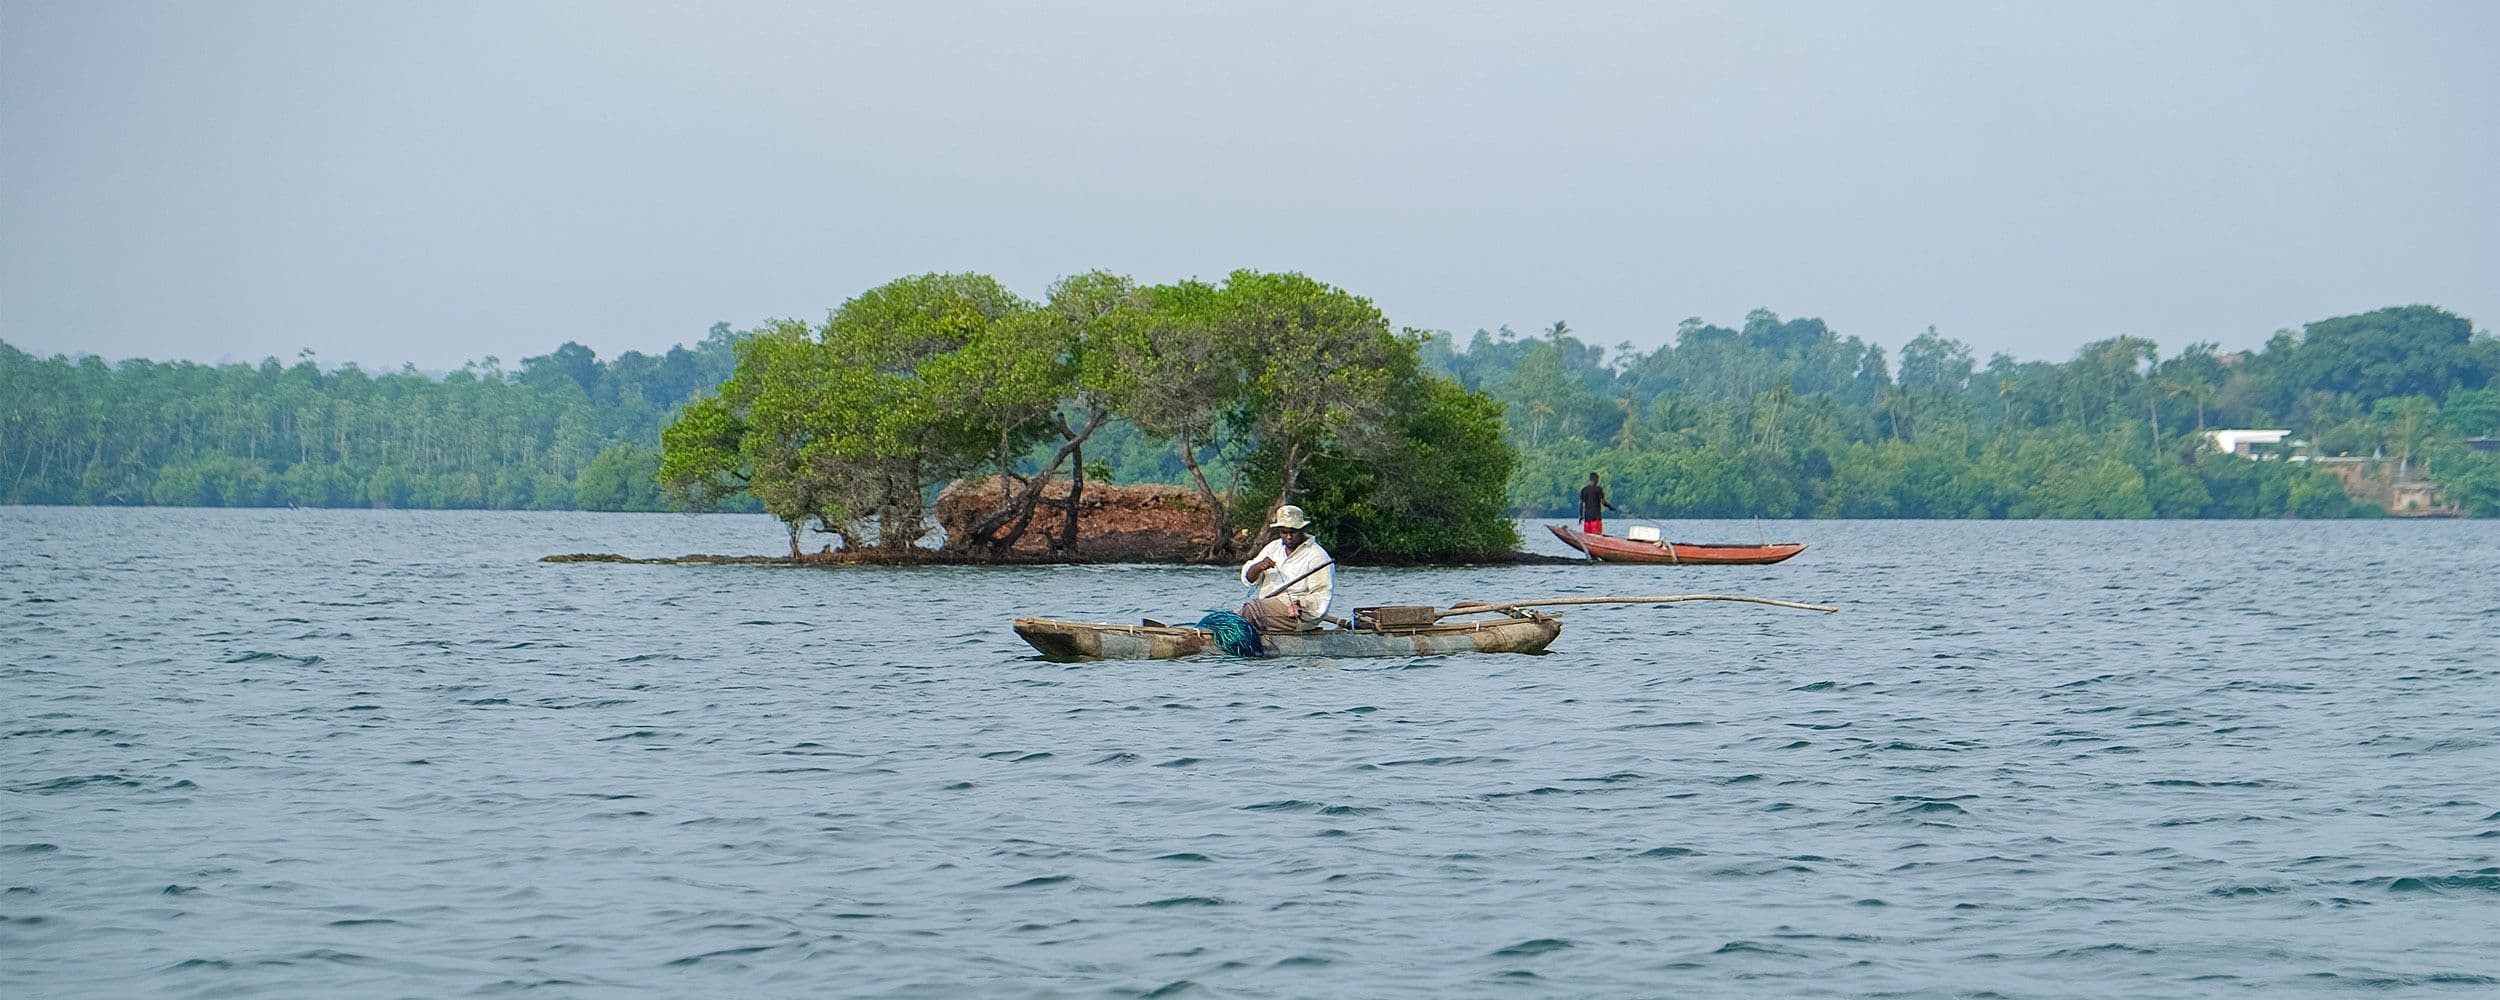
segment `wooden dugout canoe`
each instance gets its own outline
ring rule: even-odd
[[[1548,529],[1568,546],[1588,554],[1592,561],[1624,563],[1718,565],[1768,564],[1780,562],[1805,550],[1807,546],[1801,543],[1735,544],[1707,544],[1639,541],[1602,535],[1588,535],[1570,526],[1549,524]]]
[[[1317,657],[1322,658],[1408,656],[1461,652],[1540,653],[1559,636],[1561,621],[1550,615],[1531,613],[1511,617],[1377,629],[1326,628],[1311,632],[1261,636],[1271,657]],[[1058,660],[1109,659],[1174,659],[1219,651],[1212,632],[1189,626],[1090,623],[1028,617],[1013,619],[1014,631],[1048,658]]]

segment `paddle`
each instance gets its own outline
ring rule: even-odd
[[[1279,586],[1273,591],[1265,595],[1262,599],[1276,597],[1295,584],[1323,569],[1333,566],[1333,557]]]
[[[1321,569],[1333,566],[1333,559],[1326,561],[1280,586],[1276,591],[1265,596],[1273,597]],[[1173,627],[1164,622],[1150,618],[1145,618],[1140,620],[1143,626],[1165,628]]]
[[[1333,566],[1333,557],[1279,586],[1276,590],[1265,595],[1259,599],[1274,598],[1295,584],[1323,569]],[[1245,596],[1256,593],[1254,583],[1251,589],[1247,590]],[[1161,624],[1150,620],[1147,624]]]
[[[1839,610],[1838,606],[1820,605],[1741,595],[1690,594],[1685,595],[1572,597],[1493,603],[1469,601],[1456,603],[1448,609],[1435,612],[1434,619],[1458,615],[1496,612],[1534,606],[1601,604],[1656,604],[1710,600],[1755,603],[1795,609],[1833,613]]]

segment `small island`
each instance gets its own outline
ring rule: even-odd
[[[1263,543],[1267,512],[1287,502],[1303,506],[1334,554],[1351,563],[1449,563],[1526,560],[1506,503],[1516,452],[1505,437],[1500,404],[1422,363],[1423,333],[1396,331],[1371,301],[1302,275],[1239,271],[1217,284],[1192,281],[1150,287],[1101,271],[1061,279],[1042,303],[1023,300],[986,275],[932,274],[891,281],[841,304],[822,325],[777,320],[738,345],[736,370],[716,391],[696,398],[664,430],[657,478],[674,503],[697,510],[748,498],[788,526],[789,563],[1228,562]],[[1114,426],[1126,459],[1157,449],[1179,470],[1183,485],[1111,485],[1085,449]],[[937,547],[925,545],[933,521],[942,532]]]

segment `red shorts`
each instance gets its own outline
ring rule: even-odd
[[[1598,535],[1603,535],[1603,519],[1583,520],[1581,529],[1585,534]]]

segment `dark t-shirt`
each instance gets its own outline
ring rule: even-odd
[[[1604,490],[1598,483],[1590,483],[1583,487],[1579,495],[1580,516],[1583,521],[1598,520],[1602,518],[1601,509],[1606,503]]]

